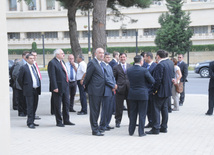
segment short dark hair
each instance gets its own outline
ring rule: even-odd
[[[136,63],[140,63],[141,59],[142,61],[142,56],[140,55],[136,55],[134,58],[134,62]]]
[[[110,55],[110,53],[106,52],[104,53],[105,57],[106,55]]]
[[[35,55],[29,54],[26,55],[26,59],[27,59],[31,56],[35,57],[33,56]]]
[[[123,55],[125,55],[127,58],[127,54],[125,53],[121,53],[120,52],[119,57]]]
[[[182,55],[183,58],[184,56],[185,55],[181,53],[177,55]]]
[[[166,58],[166,52],[163,50],[158,50],[157,53],[157,55],[161,56],[159,57],[162,58]]]
[[[114,59],[116,55],[119,55],[119,52],[115,51],[114,50],[113,55]]]
[[[149,55],[152,60],[153,58],[153,54],[151,52],[147,52],[146,54],[147,58]]]
[[[24,56],[30,53],[29,51],[23,51],[22,56]]]
[[[145,53],[146,52],[141,52],[140,56],[141,55],[143,58],[145,54]]]

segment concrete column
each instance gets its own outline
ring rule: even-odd
[[[3,59],[0,62],[0,68],[2,75],[1,73],[0,79],[1,83],[0,96],[0,102],[1,100],[0,109],[0,134],[0,143],[1,145],[0,154],[9,155],[10,153],[10,138],[11,140],[10,133],[10,113],[9,90],[9,85],[8,60],[8,56],[7,37],[6,16],[6,1],[4,0],[2,2],[1,0],[0,11],[0,19],[1,23],[0,34],[0,40],[1,54]]]
[[[41,11],[46,11],[47,7],[46,9],[46,0],[41,0]]]
[[[60,5],[58,1],[55,1],[55,9],[56,11],[60,11]]]
[[[59,31],[58,34],[58,39],[62,40],[62,38],[64,38],[63,32]]]
[[[18,2],[18,0],[17,1],[17,12],[20,12],[21,10],[21,4],[22,3]]]
[[[40,11],[40,4],[39,0],[36,0],[36,11]]]
[[[22,11],[25,12],[23,11],[28,11],[28,6],[25,1],[23,1],[19,3],[23,4],[22,5]]]

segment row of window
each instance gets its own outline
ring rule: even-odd
[[[192,27],[194,34],[197,34],[208,33],[208,26],[198,26],[196,27]],[[33,39],[40,38],[42,37],[42,33],[40,32],[27,32],[26,34],[26,38],[29,39]],[[143,31],[143,35],[146,36],[152,36],[156,35],[157,30],[159,29],[156,28],[152,28],[154,29],[144,29]],[[119,30],[106,30],[106,36],[109,37],[119,37]],[[136,35],[136,31],[135,29],[131,29],[129,30],[122,30],[122,36],[134,36]],[[44,35],[45,38],[58,38],[58,32],[45,32]],[[20,33],[8,33],[8,39],[20,39]],[[87,38],[88,36],[88,31],[82,31],[82,36],[83,38]],[[67,31],[65,32],[64,33],[64,38],[69,38],[69,32]],[[211,33],[214,33],[214,25],[212,25],[211,28]],[[78,38],[80,32],[78,32],[77,35]],[[92,36],[92,32],[90,32],[90,36]]]
[[[46,0],[46,9],[49,10],[54,10],[55,8],[55,0]],[[17,11],[17,0],[9,0],[9,10],[12,11]],[[36,0],[31,0],[30,4],[28,6],[28,10],[36,10],[37,6],[36,5]]]

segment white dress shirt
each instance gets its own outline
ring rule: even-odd
[[[87,65],[84,61],[81,61],[78,66],[77,71],[76,79],[79,80],[81,80],[84,74],[86,73]]]
[[[34,66],[29,64],[29,63],[26,64],[28,65],[31,75],[31,76],[33,83],[33,88],[37,88],[40,86],[37,85],[37,81],[35,76],[34,75],[33,70],[32,72],[32,67],[33,67],[35,72],[37,72],[34,67]],[[39,77],[38,76],[38,78],[39,78]]]

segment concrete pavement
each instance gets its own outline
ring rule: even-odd
[[[75,126],[65,126],[64,128],[56,127],[55,118],[54,116],[50,115],[50,93],[43,93],[40,97],[37,113],[42,119],[34,121],[40,125],[40,126],[35,129],[29,129],[26,125],[26,118],[17,117],[17,111],[11,110],[11,155],[40,155],[47,154],[56,155],[60,154],[65,155],[75,154],[73,155],[96,154],[121,154],[126,155],[133,154],[138,155],[142,154],[151,155],[173,155],[171,154],[182,155],[214,155],[214,116],[204,116],[207,109],[208,95],[186,95],[186,99],[184,106],[180,107],[180,111],[173,112],[169,114],[168,133],[161,133],[158,135],[148,135],[144,137],[138,137],[137,127],[134,136],[128,136],[128,125],[129,121],[127,116],[127,112],[125,110],[121,126],[121,128],[116,128],[110,131],[105,131],[105,136],[101,137],[92,136],[89,121],[89,115],[80,116],[75,113],[70,113],[70,120],[76,124]],[[80,108],[79,99],[77,95],[76,100],[77,102],[73,108],[79,112]],[[114,126],[114,117],[111,122],[111,126]],[[144,130],[148,131],[149,129]]]

